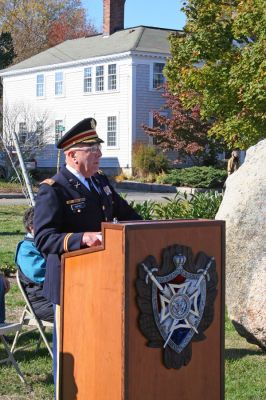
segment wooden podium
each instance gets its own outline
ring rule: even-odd
[[[144,221],[120,223],[102,223],[103,246],[64,254],[62,261],[60,350],[60,400],[172,400],[176,399],[189,400],[224,400],[224,369],[223,365],[224,337],[224,227],[223,221],[205,220],[173,220],[169,221]],[[148,348],[147,341],[138,326],[139,310],[136,299],[137,265],[151,254],[161,263],[162,249],[175,244],[191,247],[194,256],[201,251],[215,258],[218,277],[217,294],[214,305],[214,320],[205,332],[206,339],[192,344],[192,357],[188,365],[177,369],[165,367],[162,360],[162,348]]]

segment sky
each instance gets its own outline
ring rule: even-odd
[[[151,26],[165,28],[182,29],[185,23],[185,15],[180,10],[182,2],[181,0],[166,0],[162,1],[156,0],[126,0],[125,5],[125,28],[141,25]],[[88,17],[95,26],[99,32],[102,32],[103,10],[103,0],[82,0],[82,4],[86,8]]]

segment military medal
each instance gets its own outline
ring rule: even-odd
[[[108,195],[112,194],[110,187],[107,185],[108,186],[104,186],[103,188],[106,194]]]

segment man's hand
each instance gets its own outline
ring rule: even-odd
[[[81,246],[85,246],[89,247],[94,246],[98,246],[102,244],[101,237],[101,232],[85,232],[83,235],[81,244],[83,245]]]

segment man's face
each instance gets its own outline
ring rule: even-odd
[[[98,144],[96,144],[89,146],[86,144],[77,144],[74,148],[70,149],[69,154],[73,162],[71,165],[85,177],[89,177],[93,175],[98,171],[100,159],[102,155],[101,150],[101,146]]]

